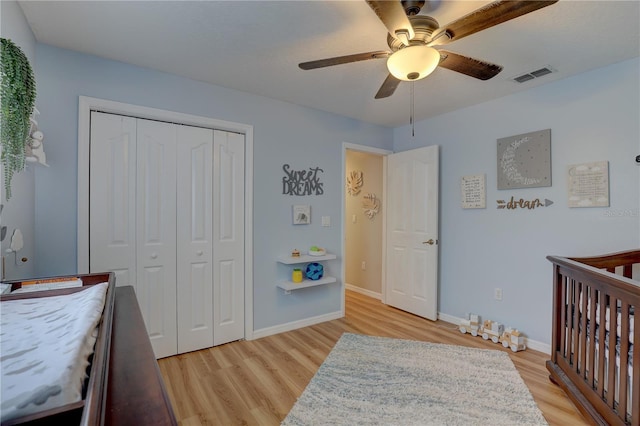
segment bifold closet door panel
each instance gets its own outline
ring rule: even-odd
[[[91,112],[89,227],[91,272],[115,271],[118,285],[134,286],[150,340],[157,358],[214,346],[244,338],[244,295],[245,135],[235,133],[104,113]]]
[[[215,215],[213,222],[214,256],[213,266],[214,336],[214,346],[237,340],[244,337],[244,217],[245,135],[216,130],[214,130],[214,168],[213,208]]]
[[[213,165],[213,130],[187,126],[177,126],[178,143],[177,152],[177,301],[178,353],[188,352],[213,346],[213,296],[212,271],[213,251],[212,230],[213,224],[212,207]]]
[[[128,285],[136,287],[136,242],[135,219],[136,169],[136,118],[102,113],[93,111],[91,115],[90,150],[89,217],[89,272],[99,272],[114,271],[116,278],[117,286]]]
[[[157,358],[173,355],[177,353],[176,294],[176,167],[177,125],[149,120],[137,119],[137,187],[136,206],[137,280],[136,293],[154,351]]]

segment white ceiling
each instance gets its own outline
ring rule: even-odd
[[[38,42],[154,69],[387,126],[408,125],[411,83],[402,83],[391,98],[374,100],[374,95],[388,74],[384,58],[307,71],[299,70],[297,63],[329,57],[387,49],[385,28],[365,1],[294,1],[19,1]],[[640,52],[640,1],[589,1],[561,0],[555,4],[452,43],[446,48],[454,52],[503,65],[505,69],[494,79],[484,82],[441,68],[425,79],[414,83],[416,121],[503,96],[638,56]],[[427,3],[421,13],[435,17],[442,26],[488,3],[484,1],[435,0]],[[513,82],[512,77],[550,65],[558,72],[521,84]]]

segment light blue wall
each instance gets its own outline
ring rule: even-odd
[[[288,271],[275,263],[276,256],[290,252],[295,247],[302,249],[316,243],[340,255],[341,243],[340,238],[342,173],[341,168],[342,143],[347,142],[389,149],[392,143],[392,130],[319,111],[146,69],[57,48],[43,44],[37,44],[37,77],[39,92],[39,108],[42,113],[41,126],[47,136],[47,158],[50,168],[36,170],[36,217],[38,268],[39,274],[52,275],[76,273],[77,139],[78,96],[82,95],[254,125],[254,329],[259,329],[341,310],[340,285],[323,286],[285,295],[274,284]],[[282,166],[286,163],[298,170],[318,166],[323,169],[324,194],[320,196],[297,197],[282,195]],[[312,208],[312,224],[307,226],[291,226],[291,208],[292,204],[310,204]],[[330,216],[333,224],[328,228],[320,227],[320,216]],[[331,274],[340,276],[339,261],[333,261],[329,267]]]
[[[546,254],[577,255],[614,251],[640,246],[640,169],[633,160],[640,151],[639,63],[636,59],[417,123],[415,138],[410,137],[408,126],[391,130],[323,112],[40,44],[37,48],[38,107],[42,113],[40,124],[47,137],[47,154],[51,169],[36,169],[36,220],[38,275],[74,274],[76,265],[77,97],[83,95],[254,125],[254,326],[257,330],[340,310],[340,293],[336,284],[283,295],[274,285],[289,270],[273,261],[278,255],[316,243],[340,254],[341,143],[348,142],[390,149],[392,140],[396,151],[434,144],[441,145],[440,312],[459,317],[471,311],[522,329],[532,340],[550,342],[551,267]],[[551,127],[552,133],[553,187],[500,192],[496,188],[496,139]],[[566,165],[608,159],[610,166],[611,208],[568,209],[566,199]],[[281,194],[282,165],[288,163],[297,169],[322,166],[325,195],[314,197],[290,197]],[[487,210],[461,210],[459,181],[463,175],[487,173]],[[497,211],[495,201],[513,195],[525,198],[549,198],[555,205],[533,211]],[[291,204],[312,204],[312,225],[291,226]],[[493,288],[502,287],[505,298],[500,302],[493,300]],[[320,216],[331,216],[332,228],[319,227]],[[329,264],[329,273],[340,276],[340,261]]]
[[[5,257],[4,272],[0,263],[0,277],[4,276],[7,280],[23,278],[33,276],[37,260],[34,256],[35,252],[35,236],[34,232],[35,210],[35,200],[34,196],[35,186],[34,168],[42,166],[28,165],[26,169],[14,175],[11,182],[12,196],[7,202],[4,186],[3,173],[0,173],[0,202],[4,204],[4,209],[0,218],[0,224],[7,227],[7,234],[5,239],[0,245],[0,255]],[[35,72],[35,57],[36,43],[35,38],[18,3],[14,1],[0,1],[0,37],[12,40],[24,53]],[[16,229],[21,229],[24,241],[23,249],[15,254],[8,254],[4,251],[9,247],[11,236]],[[29,259],[23,263],[22,258]]]
[[[552,254],[569,256],[594,255],[640,247],[640,167],[635,162],[635,156],[640,154],[640,67],[638,58],[417,123],[413,139],[409,127],[394,129],[394,151],[402,151],[433,144],[441,146],[440,181],[440,257],[439,312],[459,317],[472,312],[520,329],[536,341],[550,343],[551,321],[552,267],[545,257]],[[549,128],[552,140],[552,187],[497,191],[496,139]],[[567,208],[567,165],[601,160],[609,161],[610,187],[610,208]],[[460,182],[463,175],[487,174],[487,208],[482,210],[461,209]],[[497,210],[496,199],[509,199],[512,195],[519,199],[548,198],[556,204],[533,210]],[[493,300],[494,287],[503,288],[503,301]]]

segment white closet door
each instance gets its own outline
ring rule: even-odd
[[[178,353],[183,353],[213,346],[212,259],[213,254],[212,231],[212,186],[213,130],[186,126],[177,126],[178,141],[177,150],[177,242],[178,253],[177,258],[177,303]]]
[[[244,135],[215,130],[214,135],[214,177],[213,200],[215,216],[213,222],[214,255],[213,260],[214,346],[243,338],[244,334],[244,167]]]
[[[136,210],[137,256],[137,284],[136,293],[155,354],[157,358],[173,355],[177,353],[176,307],[176,126],[168,123],[139,119],[137,123],[137,186],[138,190]]]
[[[89,186],[90,190],[89,272],[106,272],[111,271],[115,273],[117,286],[128,285],[136,286],[136,264],[135,205],[136,183],[136,119],[122,116],[91,111],[90,156],[91,165]]]
[[[94,112],[91,117],[89,218],[90,222],[90,272],[115,271],[117,285],[134,285],[149,336],[157,358],[217,345],[244,338],[244,208],[245,145],[244,135],[162,122]]]

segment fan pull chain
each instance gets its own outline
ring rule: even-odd
[[[415,82],[411,80],[410,97],[410,123],[411,125],[412,137],[415,137],[414,114],[415,106],[414,90],[414,86]]]

